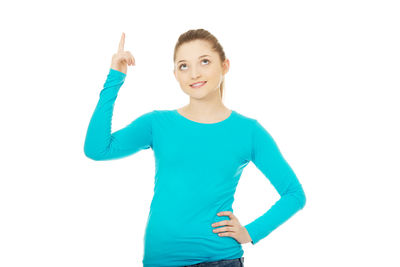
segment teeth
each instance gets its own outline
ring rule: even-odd
[[[199,82],[201,83],[197,83],[190,85],[192,86],[196,86],[204,84],[206,82]]]

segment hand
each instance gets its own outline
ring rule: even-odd
[[[247,243],[252,241],[252,240],[246,228],[240,224],[240,223],[237,217],[230,211],[223,211],[216,214],[219,216],[229,216],[230,220],[228,220],[217,222],[212,224],[213,227],[219,226],[223,226],[227,225],[226,227],[222,227],[214,229],[213,232],[216,233],[220,233],[217,235],[222,236],[227,236],[232,237],[241,244]]]
[[[118,51],[112,57],[111,68],[117,70],[126,74],[127,70],[127,64],[130,65],[135,65],[135,60],[132,54],[128,51],[124,51],[125,35],[125,33],[122,33],[122,34],[119,45]]]

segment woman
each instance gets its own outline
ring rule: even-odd
[[[176,266],[243,266],[244,256],[241,244],[250,242],[254,245],[269,234],[304,206],[306,201],[303,189],[295,174],[281,154],[272,137],[256,119],[250,118],[226,107],[222,102],[224,77],[229,68],[229,61],[217,39],[205,29],[188,30],[180,36],[176,44],[173,58],[174,62],[174,74],[182,89],[190,98],[190,103],[181,108],[170,110],[153,110],[142,115],[120,130],[111,133],[111,124],[114,102],[126,76],[127,66],[135,66],[135,60],[131,53],[124,50],[125,34],[122,35],[117,53],[113,55],[110,70],[99,100],[88,127],[84,150],[87,157],[96,160],[106,160],[122,158],[144,149],[152,148],[155,158],[155,187],[145,232],[143,264],[145,267]],[[281,197],[267,212],[249,224],[242,226],[232,210],[235,190],[242,172],[250,161],[266,176],[279,193]]]

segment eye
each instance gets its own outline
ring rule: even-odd
[[[179,67],[180,71],[181,70],[183,69],[181,67],[185,65],[186,67],[186,64],[181,64]]]
[[[210,62],[208,59],[204,59],[201,61],[205,61]]]
[[[181,70],[182,70],[182,66],[186,66],[186,64],[184,63],[178,66],[180,67],[177,67]],[[205,61],[207,61],[209,64],[211,61],[207,59],[203,59],[202,62]]]

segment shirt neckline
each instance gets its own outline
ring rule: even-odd
[[[173,111],[177,116],[179,118],[182,120],[183,120],[192,124],[199,125],[209,126],[216,125],[224,124],[225,123],[232,119],[232,118],[235,113],[236,112],[232,109],[231,108],[231,112],[229,116],[223,120],[218,122],[212,123],[203,123],[192,120],[187,118],[181,114],[179,113],[177,109],[174,109]]]

